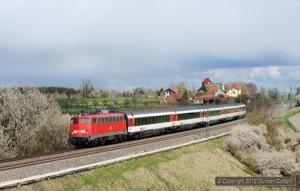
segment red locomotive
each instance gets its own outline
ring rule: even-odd
[[[76,115],[71,118],[70,127],[70,136],[69,140],[72,144],[77,146],[82,145],[93,145],[104,144],[108,140],[114,140],[116,143],[118,140],[122,141],[127,135],[127,123],[125,114],[121,113],[110,113],[101,111],[97,111],[93,112],[89,111],[90,112],[83,112]]]

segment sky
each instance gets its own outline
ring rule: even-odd
[[[141,86],[154,89],[166,88],[170,85],[182,82],[189,88],[199,88],[203,79],[208,76],[212,82],[231,83],[242,81],[255,83],[257,87],[276,88],[283,92],[289,92],[291,87],[300,87],[300,1],[294,0],[174,0],[71,0],[14,0],[6,1],[2,0],[0,6],[0,84],[9,84],[47,86],[58,86],[79,88],[83,79],[90,79],[94,87],[104,89],[111,89],[126,91]]]

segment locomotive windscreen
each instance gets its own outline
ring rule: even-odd
[[[82,118],[81,120],[81,124],[90,124],[90,118]]]
[[[76,118],[72,118],[71,120],[71,124],[78,124],[78,119]]]

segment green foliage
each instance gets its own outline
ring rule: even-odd
[[[289,120],[290,117],[299,113],[300,113],[300,108],[295,108],[297,109],[293,109],[287,112],[279,118],[281,122],[282,122],[292,129],[294,132],[298,132],[299,131]]]
[[[182,99],[180,103],[179,104],[179,105],[183,105],[186,106],[190,104],[190,102],[187,88],[182,88]]]

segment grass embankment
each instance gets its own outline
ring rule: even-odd
[[[289,118],[299,113],[300,113],[300,109],[299,107],[294,109],[293,109],[285,113],[279,118],[282,123],[285,124],[295,132],[298,132],[298,130],[289,120]]]
[[[25,190],[29,191],[34,190],[120,190],[251,190],[288,190],[285,188],[254,187],[215,187],[215,177],[220,176],[230,176],[247,177],[251,176],[247,168],[222,149],[223,142],[225,137],[175,150],[169,152],[165,152],[145,157],[135,159],[96,169],[89,171],[67,176],[62,178],[43,181],[39,183],[18,188],[18,190]]]

